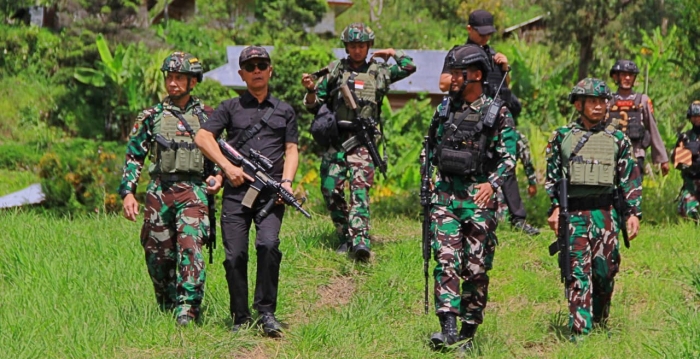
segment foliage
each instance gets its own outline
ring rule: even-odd
[[[7,142],[9,143],[0,144],[0,169],[32,171],[34,167],[38,164],[42,154],[36,147],[14,142]]]
[[[158,34],[173,50],[191,53],[199,59],[205,72],[209,71],[226,64],[227,60],[226,46],[230,46],[236,44],[231,39],[231,31],[223,29],[210,29],[205,26],[199,21],[184,22],[171,20],[164,24],[157,25]]]
[[[210,79],[205,79],[202,83],[198,84],[192,92],[193,95],[198,97],[206,106],[216,109],[221,102],[230,98],[237,97],[238,95],[235,91],[222,85],[217,81]]]
[[[49,207],[68,207],[72,210],[108,212],[113,212],[119,209],[119,205],[115,191],[119,184],[122,164],[123,159],[115,154],[121,152],[117,143],[104,142],[98,143],[87,140],[75,140],[70,142],[58,143],[43,155],[39,163],[39,175],[46,198],[45,204]],[[75,199],[76,203],[71,205],[71,199]]]

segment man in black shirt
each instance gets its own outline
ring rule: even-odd
[[[482,47],[492,61],[491,65],[492,71],[488,74],[484,88],[484,93],[494,99],[499,86],[505,75],[505,81],[498,95],[504,101],[506,106],[510,111],[516,123],[522,107],[518,98],[511,93],[509,87],[510,77],[507,73],[509,68],[507,56],[497,52],[487,44],[490,38],[496,31],[492,14],[485,10],[475,10],[469,16],[467,28],[468,34],[467,44],[476,44]],[[538,235],[540,231],[526,222],[526,212],[520,196],[515,170],[505,178],[502,188],[505,201],[508,207],[512,226],[530,235]],[[446,91],[450,89],[451,79],[450,70],[448,66],[449,59],[452,58],[453,49],[448,52],[445,59],[439,83],[440,91]]]
[[[243,326],[253,322],[248,304],[248,290],[247,271],[250,223],[255,222],[257,236],[255,242],[257,257],[257,273],[253,309],[257,310],[263,331],[270,336],[279,336],[283,326],[275,319],[280,266],[282,255],[279,249],[279,233],[285,209],[283,205],[277,205],[265,218],[255,218],[265,203],[257,199],[251,209],[241,203],[252,178],[226,159],[215,141],[226,129],[226,141],[246,157],[252,148],[271,160],[273,167],[268,173],[288,191],[292,193],[292,184],[298,165],[298,131],[295,112],[290,105],[270,95],[268,85],[272,70],[269,54],[263,47],[249,46],[242,51],[239,60],[240,69],[238,73],[247,85],[247,91],[239,97],[222,102],[196,136],[195,141],[205,155],[219,165],[228,180],[224,188],[221,222],[223,240],[226,256],[224,263],[230,296],[230,309],[234,324],[233,331],[237,332]],[[257,198],[264,199],[269,195],[263,190]]]

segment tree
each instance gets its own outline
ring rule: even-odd
[[[550,13],[548,25],[555,51],[573,41],[578,44],[579,50],[578,79],[587,78],[589,66],[594,59],[594,42],[597,37],[601,37],[607,34],[608,26],[615,22],[622,13],[627,10],[629,5],[633,4],[635,0],[574,0],[570,1],[548,0],[542,0],[544,9]]]

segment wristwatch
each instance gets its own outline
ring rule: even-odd
[[[293,184],[293,181],[289,179],[282,179],[280,182],[280,184],[286,183],[287,182],[291,184],[292,182]]]
[[[122,200],[129,194],[132,193],[130,190],[125,189],[120,191],[119,190],[119,194]]]

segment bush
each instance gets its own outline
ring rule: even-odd
[[[4,144],[0,144],[0,168],[11,170],[32,170],[37,165],[38,165],[42,155],[40,151],[34,146],[17,143],[6,143]]]

